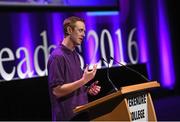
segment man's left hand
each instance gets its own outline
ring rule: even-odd
[[[88,89],[88,93],[91,95],[93,95],[93,96],[98,94],[100,92],[101,88],[102,87],[97,85],[99,81],[95,81],[97,82],[92,83]]]

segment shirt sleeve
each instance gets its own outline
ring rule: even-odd
[[[57,86],[58,85],[62,85],[64,82],[64,72],[65,64],[64,64],[65,62],[63,58],[64,57],[53,56],[55,57],[50,57],[50,58],[48,62],[48,77],[49,87],[52,88]]]

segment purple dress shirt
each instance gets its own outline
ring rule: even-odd
[[[48,71],[49,91],[51,103],[52,113],[52,120],[69,120],[75,116],[74,112],[73,114],[73,109],[77,106],[82,105],[88,103],[88,100],[86,91],[84,86],[73,92],[63,97],[58,98],[54,95],[52,93],[52,89],[58,85],[62,85],[64,84],[73,82],[80,79],[82,77],[83,73],[80,67],[80,60],[76,51],[75,50],[73,51],[70,50],[62,44],[56,48],[51,54],[48,61]]]

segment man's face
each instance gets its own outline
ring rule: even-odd
[[[72,33],[70,35],[71,40],[72,40],[74,45],[80,45],[82,43],[83,39],[85,36],[85,30],[86,32],[85,24],[83,22],[79,21],[78,20],[75,24],[75,26],[73,30],[72,28]]]

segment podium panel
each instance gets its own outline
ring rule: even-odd
[[[109,101],[104,102],[99,106],[100,105],[96,106],[95,106],[90,109],[89,110],[89,114],[90,112],[89,116],[90,120],[99,121],[105,121],[103,120],[110,121],[116,121],[120,120],[119,118],[121,118],[121,120],[125,121],[126,121],[130,120],[130,116],[128,108],[127,100],[125,99],[119,98],[121,97],[117,97],[115,98],[114,98]]]
[[[135,93],[131,95],[127,95],[126,97],[128,102],[128,108],[131,116],[131,120],[134,121],[148,121],[148,108],[147,101],[148,101],[147,97],[148,97],[147,93],[141,92],[137,92],[139,93]]]

